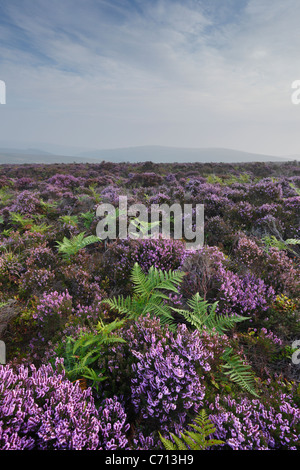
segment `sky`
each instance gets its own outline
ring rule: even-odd
[[[86,149],[99,149],[154,145],[177,147],[213,147],[228,148],[271,155],[287,155],[300,154],[300,106],[292,102],[292,83],[300,78],[300,0],[50,0],[0,0],[0,79],[6,83],[6,104],[0,104],[0,143],[46,143]]]

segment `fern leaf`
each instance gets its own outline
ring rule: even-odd
[[[227,362],[220,367],[227,370],[224,371],[225,375],[229,376],[231,380],[247,391],[254,396],[259,397],[255,390],[255,377],[254,373],[252,369],[249,365],[244,363],[241,357],[236,354],[233,354],[232,348],[226,348],[222,358]]]
[[[150,295],[152,289],[149,288],[149,282],[147,282],[147,278],[138,263],[135,263],[131,274],[131,279],[134,285],[134,292],[139,295]]]
[[[170,440],[166,438],[164,438],[159,432],[159,435],[160,439],[164,446],[166,450],[170,451],[177,450],[177,448],[175,444]]]
[[[234,328],[235,323],[249,319],[241,316],[230,317],[226,315],[226,316],[216,313],[218,302],[209,305],[207,301],[200,297],[199,293],[196,293],[187,303],[191,310],[192,311],[181,309],[171,308],[181,315],[194,327],[200,331],[202,331],[204,327],[211,333],[215,333],[224,334],[226,330]]]
[[[188,429],[180,433],[180,437],[170,432],[170,439],[165,438],[159,433],[160,438],[166,450],[205,450],[213,446],[220,445],[224,444],[224,441],[212,438],[210,437],[216,430],[207,414],[206,414],[205,410],[201,410],[198,414],[194,420],[195,421],[188,426],[194,428],[194,432]]]
[[[188,449],[184,441],[184,439],[180,439],[179,437],[172,433],[170,435],[173,439],[175,441],[176,449],[179,450],[186,450]]]
[[[106,304],[113,310],[117,310],[121,315],[130,315],[135,313],[133,308],[132,307],[133,303],[131,297],[126,297],[125,299],[123,295],[119,295],[121,296],[110,298],[112,299],[105,299],[100,302]]]
[[[288,239],[284,242],[288,245],[296,245],[300,244],[300,240],[298,239]]]

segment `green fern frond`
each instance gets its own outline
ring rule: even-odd
[[[138,306],[134,302],[131,297],[126,297],[125,299],[123,295],[119,295],[118,297],[109,298],[102,300],[102,303],[104,303],[108,305],[112,310],[116,310],[120,315],[127,315],[129,316],[134,315],[136,306]]]
[[[124,320],[116,320],[108,324],[104,324],[101,320],[96,327],[97,332],[83,333],[76,339],[70,336],[66,337],[66,343],[63,350],[58,352],[64,359],[64,367],[67,377],[73,381],[83,377],[92,380],[93,386],[97,386],[100,382],[107,379],[104,369],[98,370],[97,367],[97,362],[105,348],[112,344],[126,342],[123,338],[112,334],[124,325]]]
[[[29,218],[19,213],[15,212],[10,212],[9,217],[12,222],[21,226],[22,227],[34,223],[33,218]]]
[[[81,212],[80,216],[84,221],[84,226],[88,229],[90,228],[95,217],[95,216],[94,212],[90,211],[82,213]]]
[[[134,290],[137,294],[142,295],[150,296],[155,289],[163,289],[174,292],[178,293],[178,289],[177,286],[181,283],[185,273],[178,271],[168,271],[168,272],[157,269],[152,266],[149,270],[147,274],[148,275],[144,274],[141,268],[138,263],[135,263],[132,271],[131,278],[134,285]]]
[[[174,331],[176,323],[169,305],[168,304],[169,298],[165,291],[172,291],[178,293],[177,285],[181,282],[185,273],[173,271],[165,272],[153,267],[151,267],[146,275],[138,264],[139,263],[135,263],[131,275],[131,279],[133,283],[133,289],[134,293],[132,297],[126,297],[120,296],[109,299],[105,299],[101,302],[106,304],[111,308],[120,314],[136,320],[139,316],[143,316],[149,313],[152,316],[159,317],[162,324],[167,324]]]
[[[48,225],[44,223],[40,224],[32,224],[30,228],[30,231],[33,232],[44,233],[49,232],[49,230],[53,227],[50,225]]]
[[[286,242],[285,243],[288,245],[300,245],[300,240],[298,239],[288,239],[284,241]]]
[[[92,243],[99,242],[100,239],[96,236],[92,235],[85,237],[85,232],[82,232],[68,240],[65,236],[62,242],[56,242],[58,247],[58,251],[63,254],[63,256],[67,258],[72,255],[77,254],[79,250],[84,248]]]
[[[58,219],[62,221],[64,224],[68,224],[74,227],[77,227],[78,223],[78,217],[75,215],[62,215],[61,217],[60,215]]]
[[[206,450],[211,447],[224,444],[225,443],[221,440],[210,438],[216,430],[205,410],[201,410],[194,420],[194,422],[189,425],[193,430],[186,430],[180,433],[180,437],[175,435],[174,433],[170,433],[171,440],[164,437],[159,433],[160,438],[166,450]]]
[[[300,245],[300,240],[298,239],[293,239],[295,238],[284,240],[278,240],[276,237],[272,235],[271,237],[267,236],[263,237],[262,239],[266,245],[267,252],[271,246],[279,249],[280,250],[286,250],[292,253],[298,257],[300,255],[290,248],[290,246],[294,245]]]
[[[232,317],[225,315],[218,314],[216,311],[218,304],[217,302],[210,304],[202,298],[200,296],[197,292],[187,303],[191,310],[179,309],[172,307],[173,310],[184,317],[192,326],[201,331],[205,328],[211,333],[215,333],[224,334],[228,329],[232,329],[236,323],[247,320],[248,318],[240,316],[236,316]]]
[[[221,366],[224,370],[224,374],[230,377],[230,379],[248,392],[256,397],[259,397],[255,390],[255,375],[250,365],[244,363],[244,362],[240,356],[236,354],[234,354],[232,348],[228,347],[223,354],[222,359],[226,362]]]

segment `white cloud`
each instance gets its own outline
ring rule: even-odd
[[[51,1],[37,0],[34,5],[22,2],[22,9],[11,2],[6,11],[15,27],[4,26],[0,34],[2,41],[0,48],[0,77],[7,83],[7,106],[0,108],[1,129],[0,140],[6,136],[34,139],[37,129],[41,140],[95,147],[115,147],[129,145],[156,144],[190,146],[225,146],[245,150],[278,154],[298,152],[298,122],[300,110],[291,104],[291,83],[299,78],[298,55],[300,40],[298,24],[300,5],[296,0],[278,1],[250,0],[245,8],[237,13],[231,1],[232,14],[221,12],[217,22],[215,12],[208,14],[205,2],[170,0],[136,1],[137,8],[129,8],[130,3],[113,1],[109,2]]]

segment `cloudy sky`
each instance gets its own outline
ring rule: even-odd
[[[0,79],[6,82],[6,105],[0,105],[0,142],[41,142],[84,148],[113,148],[146,145],[161,145],[185,147],[223,147],[272,155],[300,154],[300,105],[293,104],[291,100],[293,82],[300,79],[300,0],[24,0],[0,0]]]

